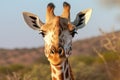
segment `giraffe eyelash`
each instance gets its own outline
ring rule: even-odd
[[[41,34],[44,38],[45,36],[46,31],[45,33],[45,31],[41,30],[39,34]]]
[[[70,30],[70,34],[72,35],[72,37],[76,36],[74,35],[78,33],[77,32],[76,30],[72,30],[71,32]]]

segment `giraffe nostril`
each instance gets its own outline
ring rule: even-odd
[[[57,49],[53,47],[52,47],[50,51],[51,54],[59,53],[57,54],[62,55],[64,51],[65,50],[61,47],[60,47]]]
[[[63,48],[60,47],[58,51],[59,54],[61,55],[63,52]]]
[[[51,53],[54,54],[55,52],[54,48],[53,50],[52,48]]]
[[[54,46],[52,46],[50,50],[51,55],[52,54],[55,54],[56,50]]]

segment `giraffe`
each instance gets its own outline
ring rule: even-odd
[[[47,6],[46,15],[46,20],[44,24],[41,20],[40,20],[38,16],[32,13],[27,12],[23,12],[23,16],[25,21],[28,25],[30,27],[35,30],[39,31],[41,35],[42,35],[45,42],[45,51],[44,49],[45,55],[50,63],[51,73],[52,80],[74,80],[74,78],[72,72],[71,67],[69,63],[68,59],[71,54],[72,46],[72,40],[75,35],[76,34],[78,29],[82,28],[86,25],[90,18],[91,17],[92,9],[87,9],[82,11],[77,14],[75,20],[72,22],[70,22],[70,9],[71,7],[69,3],[65,2],[63,4],[63,11],[61,16],[57,16],[54,14],[54,10],[55,6],[53,3],[49,3]]]

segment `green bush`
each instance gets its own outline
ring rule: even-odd
[[[9,74],[7,73],[12,74],[10,73],[18,71],[24,68],[24,66],[19,64],[12,64],[14,65],[4,66],[0,66],[0,73],[5,74]]]

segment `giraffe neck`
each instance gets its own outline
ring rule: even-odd
[[[51,69],[52,75],[51,73],[52,77],[52,80],[74,80],[73,77],[70,65],[68,62],[68,58],[67,60],[65,60],[62,64],[56,65],[51,64]]]

